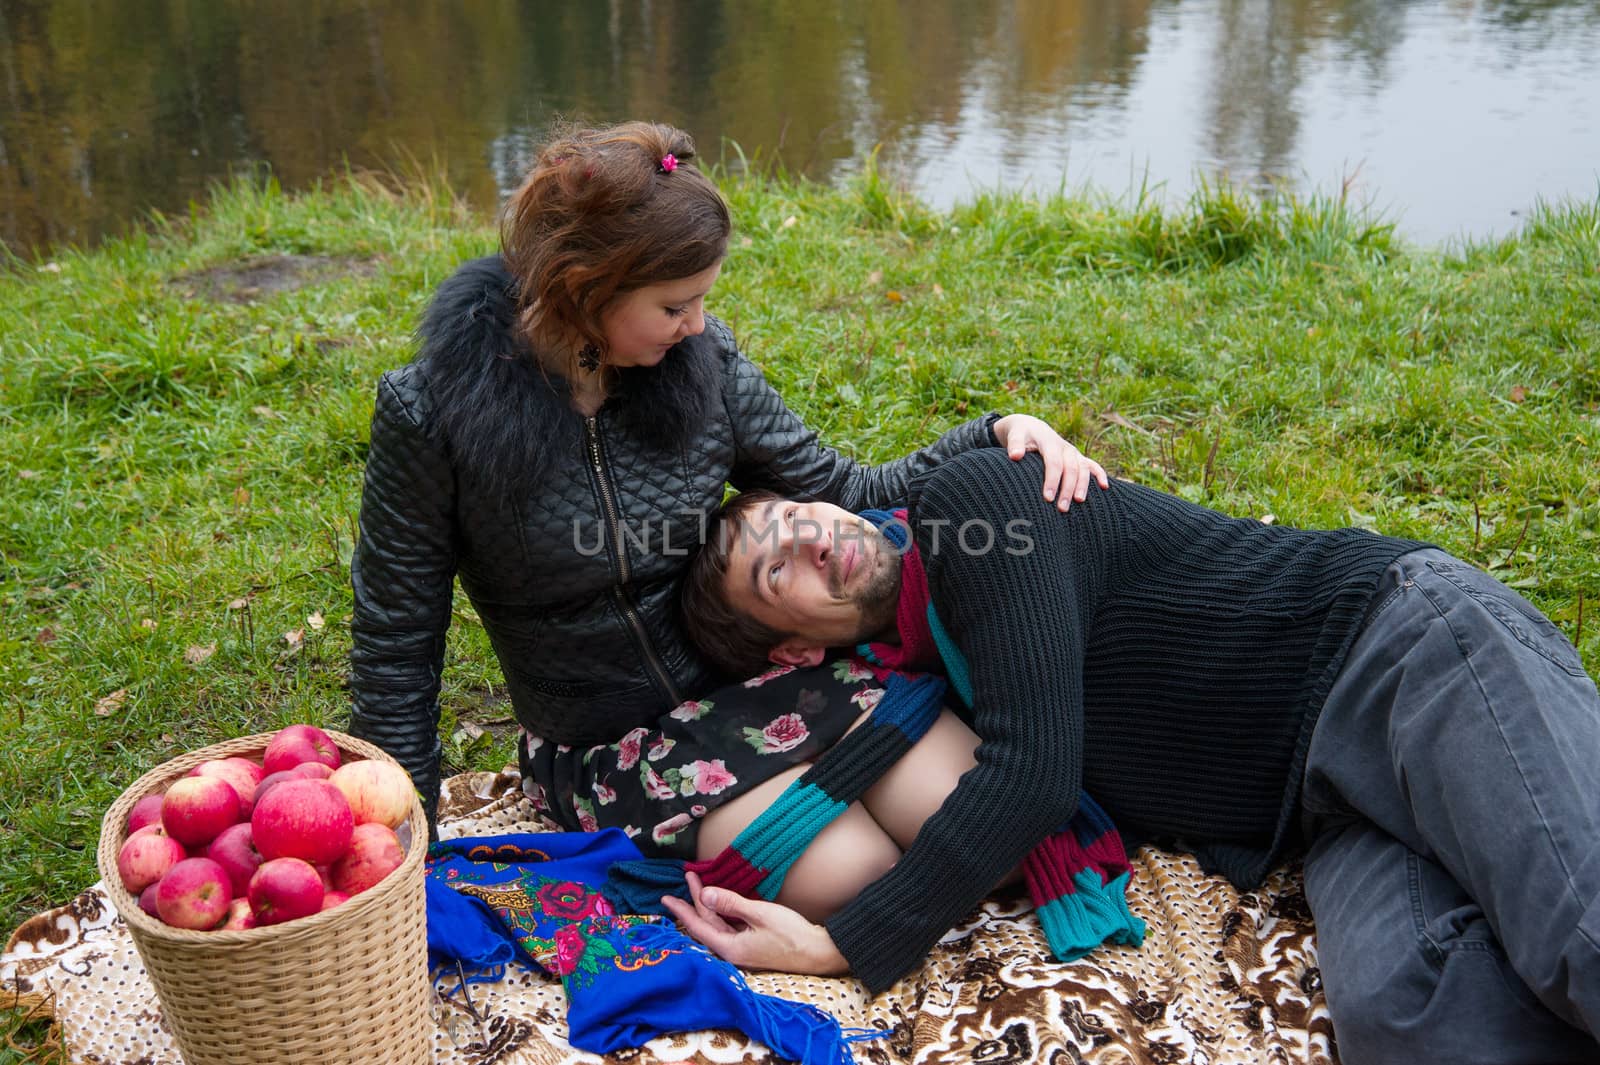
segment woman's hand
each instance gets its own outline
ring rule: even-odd
[[[1109,486],[1106,472],[1098,463],[1086,457],[1074,446],[1066,441],[1044,421],[1027,415],[1013,414],[1000,419],[992,426],[995,437],[1014,462],[1030,451],[1039,451],[1044,461],[1045,471],[1043,494],[1046,499],[1055,500],[1060,511],[1067,511],[1073,501],[1084,502],[1092,479],[1103,489]]]
[[[694,905],[668,895],[661,900],[688,933],[724,959],[745,969],[768,969],[808,975],[840,975],[850,968],[823,926],[812,923],[793,910],[776,903],[747,899],[727,889],[704,887],[696,874],[690,871],[686,875]]]

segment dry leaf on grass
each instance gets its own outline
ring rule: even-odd
[[[324,616],[319,610],[309,615],[306,619],[307,625],[313,632],[319,632],[325,627],[325,620]]]
[[[126,688],[120,688],[99,699],[94,706],[93,711],[96,716],[108,717],[120,711],[129,693]]]
[[[217,646],[214,641],[206,645],[189,645],[184,652],[185,661],[193,665],[201,664],[214,654]]]

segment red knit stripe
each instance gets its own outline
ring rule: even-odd
[[[1082,861],[1083,853],[1068,831],[1048,837],[1035,846],[1024,859],[1023,866],[1024,875],[1030,894],[1037,906],[1051,900],[1076,893],[1077,888],[1072,879],[1073,873],[1084,867]]]
[[[685,870],[697,873],[705,885],[726,888],[746,897],[756,897],[756,888],[769,872],[754,866],[740,853],[730,846],[722,852],[710,859],[685,863]]]
[[[1119,833],[1113,830],[1100,835],[1086,850],[1085,856],[1088,863],[1101,870],[1103,879],[1107,882],[1126,872],[1132,871]]]

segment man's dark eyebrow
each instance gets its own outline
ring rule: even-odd
[[[758,599],[764,602],[767,598],[760,580],[760,572],[764,565],[766,559],[759,553],[752,564],[751,571],[751,582]],[[772,508],[778,505],[778,501],[770,501],[761,508],[762,521],[770,523],[770,512]],[[760,545],[765,539],[764,535],[757,537],[755,542]]]

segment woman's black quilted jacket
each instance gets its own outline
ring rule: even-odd
[[[708,317],[704,333],[680,343],[656,369],[624,370],[607,403],[593,419],[574,412],[564,380],[542,373],[512,331],[516,303],[512,282],[498,256],[468,263],[442,285],[422,322],[420,351],[412,364],[384,374],[379,384],[353,566],[352,732],[390,751],[410,772],[432,809],[438,787],[438,692],[457,576],[493,645],[519,723],[555,743],[582,746],[612,741],[708,687],[715,680],[681,629],[677,590],[707,513],[720,502],[724,483],[828,500],[852,510],[898,503],[909,479],[960,450],[993,444],[993,414],[956,426],[931,446],[892,463],[867,468],[821,445],[739,350],[726,326]]]

